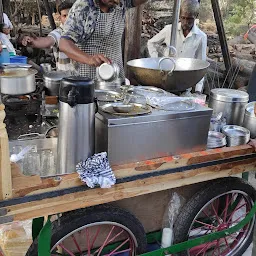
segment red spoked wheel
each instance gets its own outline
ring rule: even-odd
[[[60,221],[53,222],[51,249],[51,255],[74,256],[110,256],[114,255],[127,256],[133,256],[145,252],[146,248],[146,235],[140,222],[130,213],[120,208],[109,206],[102,206],[98,207],[93,207],[72,212],[60,218]],[[31,246],[26,255],[29,256],[33,256],[37,255],[37,239]]]
[[[227,229],[234,226],[243,220],[252,208],[255,198],[255,192],[253,188],[243,180],[236,178],[228,178],[215,181],[199,192],[189,200],[189,202],[183,207],[182,211],[178,217],[174,232],[176,243],[187,240],[189,240]],[[255,220],[255,216],[249,223],[237,232],[224,237],[195,247],[190,249],[186,252],[183,252],[179,255],[200,256],[241,256],[243,253],[249,246],[252,240],[252,236]],[[180,225],[180,229],[178,231],[178,225]],[[184,232],[182,236],[181,232]]]
[[[109,256],[124,253],[128,256],[132,256],[135,255],[137,244],[136,239],[131,231],[124,226],[118,223],[108,222],[100,222],[96,223],[90,224],[81,227],[68,234],[56,243],[51,250],[52,255],[65,255],[69,256],[86,255],[94,255],[98,256],[102,255]]]

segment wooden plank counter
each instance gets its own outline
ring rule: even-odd
[[[256,155],[253,148],[249,145],[218,149],[181,155],[173,157],[168,157],[151,160],[120,166],[112,166],[118,182],[112,188],[106,189],[97,188],[91,189],[82,183],[76,173],[50,178],[41,179],[39,176],[34,176],[28,177],[21,174],[16,165],[12,165],[12,199],[0,201],[0,223],[4,223],[19,220],[23,220],[77,209],[116,201],[165,190],[215,179],[254,170],[256,166]]]

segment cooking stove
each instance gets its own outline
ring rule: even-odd
[[[43,97],[42,98],[43,89],[43,85],[38,82],[36,91],[32,93],[24,95],[9,95],[1,94],[2,101],[5,106],[6,117],[4,121],[5,122],[9,139],[17,139],[21,134],[25,134],[30,133],[39,132],[40,127],[42,122],[41,108]]]

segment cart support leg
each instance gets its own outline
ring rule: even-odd
[[[246,172],[242,173],[242,178],[248,181],[249,179],[249,172]]]

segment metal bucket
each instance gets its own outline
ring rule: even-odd
[[[256,102],[250,102],[250,103],[246,105],[245,112],[244,116],[243,127],[248,128],[246,129],[250,130],[251,136],[252,139],[256,138],[256,117],[254,111],[254,107],[256,103]]]
[[[247,104],[249,99],[249,95],[245,92],[231,89],[219,88],[215,89],[212,89],[210,95],[209,104],[208,106],[213,109],[213,113],[218,113],[222,112],[224,117],[226,118],[226,123],[229,125],[241,125],[243,124],[244,114],[245,108]]]

